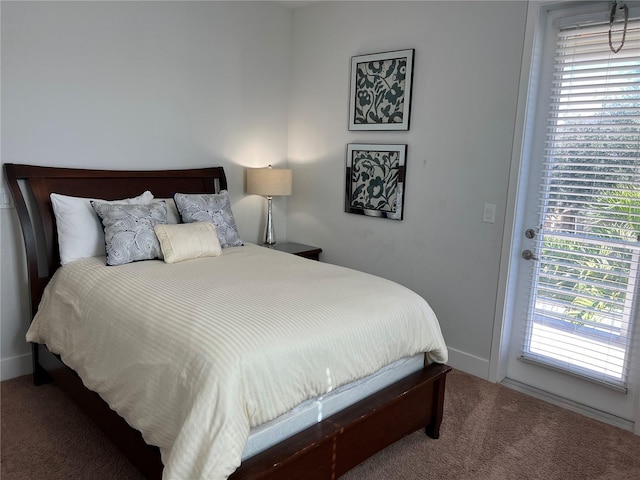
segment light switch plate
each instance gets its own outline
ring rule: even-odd
[[[496,204],[484,204],[483,218],[483,222],[486,223],[495,223]]]
[[[9,192],[5,189],[0,189],[0,208],[11,208],[11,200]]]

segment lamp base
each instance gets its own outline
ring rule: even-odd
[[[264,245],[272,246],[276,244],[275,232],[273,224],[272,205],[272,197],[268,195],[267,199],[268,203],[267,210],[267,216],[265,234]]]

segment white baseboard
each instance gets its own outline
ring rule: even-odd
[[[489,378],[489,360],[478,357],[452,348],[448,348],[449,358],[447,364],[454,368],[486,380]]]
[[[0,381],[2,381],[24,375],[31,374],[33,369],[32,366],[32,356],[30,353],[23,355],[0,359]]]
[[[481,378],[487,380],[489,372],[489,360],[478,357],[455,349],[449,348],[449,361],[446,363],[454,368]],[[32,373],[32,358],[31,354],[25,354],[17,357],[3,358],[0,362],[0,379],[5,380]]]
[[[484,379],[488,379],[489,369],[489,361],[455,349],[449,348],[449,361],[446,363],[454,368]],[[3,358],[0,362],[0,379],[5,380],[32,373],[32,358],[31,354],[25,354],[17,357]]]
[[[585,416],[629,431],[634,432],[634,422],[624,419],[561,397],[551,393],[529,386],[505,377],[501,384],[507,387],[538,399]]]

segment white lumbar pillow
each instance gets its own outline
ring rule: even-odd
[[[218,256],[222,254],[222,249],[214,225],[209,222],[197,222],[185,224],[158,224],[153,226],[162,251],[165,263],[176,263],[197,258]]]
[[[50,196],[56,221],[61,266],[78,259],[105,255],[105,243],[103,227],[99,219],[91,205],[91,201],[106,202],[100,199],[75,197],[53,193]],[[107,202],[115,204],[146,204],[151,202],[154,198],[151,192],[147,191],[137,197]]]

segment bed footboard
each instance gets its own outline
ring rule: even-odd
[[[423,428],[430,437],[438,438],[443,412],[446,375],[452,368],[446,365],[432,364],[369,397],[245,461],[229,480],[288,480],[295,478],[326,480],[334,479],[401,438]],[[132,428],[105,403],[99,395],[87,389],[74,371],[65,365],[42,345],[36,345],[38,353],[38,372],[50,378],[86,412],[148,480],[161,479],[163,467],[158,449],[146,444],[138,431]]]
[[[433,438],[438,438],[442,417],[446,375],[452,368],[446,365],[434,364],[399,381],[392,385],[267,450],[245,461],[237,471],[231,476],[229,480],[280,480],[298,478],[323,480],[334,479],[401,438],[422,428]]]

